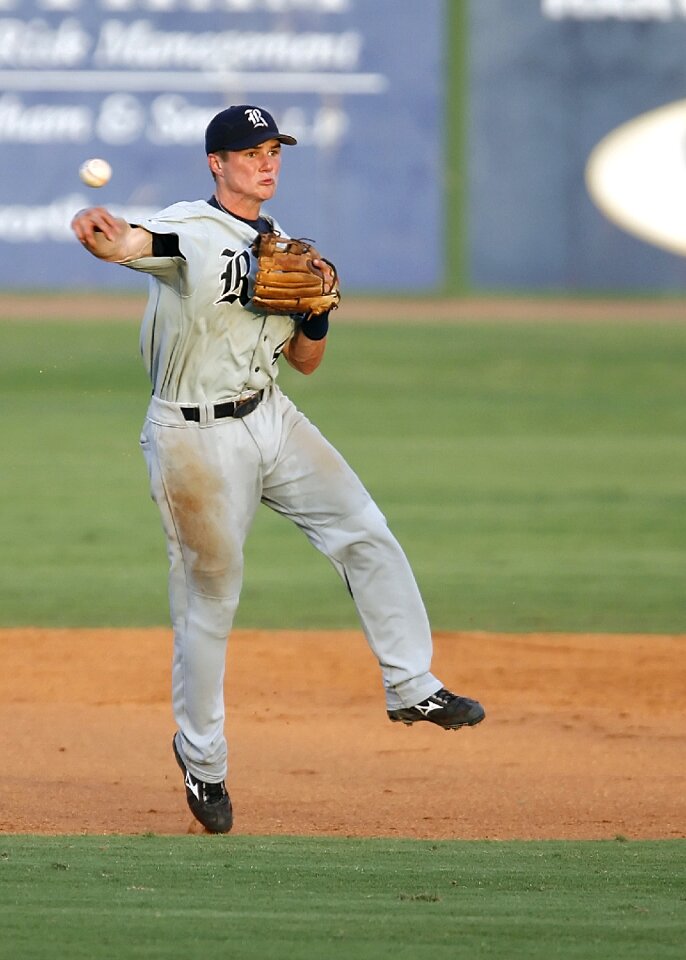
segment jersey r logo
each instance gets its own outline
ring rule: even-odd
[[[244,306],[249,302],[248,288],[248,277],[250,269],[250,257],[247,249],[239,253],[229,249],[222,250],[222,255],[229,258],[225,271],[219,276],[223,283],[223,288],[220,296],[216,303],[228,302],[232,304],[237,300]]]

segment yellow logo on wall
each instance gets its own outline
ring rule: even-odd
[[[677,254],[686,255],[686,100],[680,100],[641,115],[618,127],[601,140],[590,154],[586,168],[586,185],[592,199],[604,215],[621,228],[647,242]]]

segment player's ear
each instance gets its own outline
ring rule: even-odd
[[[221,159],[218,154],[212,153],[208,155],[208,164],[211,174],[215,177],[221,174],[222,165],[221,163]]]

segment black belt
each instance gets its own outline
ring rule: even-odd
[[[262,390],[243,400],[232,401],[216,404],[213,409],[215,419],[230,417],[237,418],[243,418],[254,410],[259,404],[263,398],[264,390]],[[185,420],[189,421],[200,422],[200,407],[182,407],[181,409]]]

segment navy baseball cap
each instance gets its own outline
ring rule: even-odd
[[[275,139],[285,144],[294,145],[298,142],[294,137],[280,133],[272,116],[265,109],[246,104],[231,106],[217,114],[210,122],[205,133],[206,154],[215,153],[222,150],[238,151],[255,146],[268,140]]]

